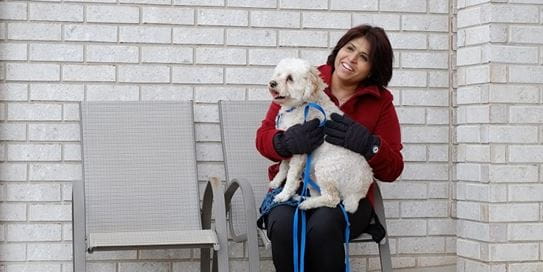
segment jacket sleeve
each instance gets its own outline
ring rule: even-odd
[[[276,162],[287,159],[278,154],[275,149],[273,143],[273,139],[276,133],[281,131],[275,128],[275,120],[280,108],[280,106],[272,102],[268,110],[264,120],[262,122],[256,133],[256,147],[260,154],[269,159]]]
[[[404,164],[401,152],[402,147],[401,140],[401,135],[399,121],[391,99],[390,101],[385,103],[381,110],[380,117],[373,133],[380,138],[380,145],[379,150],[368,162],[373,169],[375,178],[381,181],[391,182],[397,179],[403,171]]]

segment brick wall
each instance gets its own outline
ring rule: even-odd
[[[536,1],[456,1],[440,0],[302,0],[61,0],[55,1],[4,1],[0,2],[0,155],[0,271],[12,272],[27,271],[71,272],[71,182],[81,178],[78,102],[86,100],[194,100],[199,178],[203,182],[210,176],[224,176],[218,119],[217,100],[269,100],[265,85],[275,64],[284,57],[303,57],[316,65],[322,64],[340,36],[351,26],[367,23],[381,26],[387,30],[395,51],[394,75],[390,85],[402,126],[406,166],[400,182],[382,185],[390,234],[394,271],[540,271],[543,258],[541,163],[543,159],[542,101],[543,55],[543,6]],[[182,249],[127,251],[88,254],[90,271],[118,272],[135,271],[198,271],[198,251]],[[374,271],[379,269],[377,250],[374,244],[352,244],[351,249],[353,271]],[[233,243],[231,253],[233,271],[246,271],[244,245]],[[264,271],[273,271],[269,251],[261,249]]]

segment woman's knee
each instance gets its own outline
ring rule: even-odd
[[[280,239],[289,238],[289,240],[292,235],[292,227],[294,208],[290,206],[285,205],[281,205],[272,209],[267,219],[267,234],[270,239]]]
[[[317,239],[342,239],[345,226],[345,222],[344,218],[339,209],[335,208],[317,208],[312,214],[310,219],[308,223],[308,240],[314,240],[313,237]]]

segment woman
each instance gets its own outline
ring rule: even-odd
[[[341,108],[345,115],[332,115],[323,128],[319,127],[319,122],[314,120],[280,131],[275,128],[275,120],[280,106],[272,103],[257,133],[256,146],[262,155],[274,161],[287,159],[294,154],[302,154],[311,152],[325,140],[332,144],[339,145],[363,155],[372,168],[376,179],[391,182],[397,179],[403,169],[403,160],[400,150],[402,149],[399,122],[392,101],[392,94],[386,88],[392,76],[393,53],[389,40],[382,28],[365,25],[361,25],[348,30],[338,42],[327,59],[327,63],[318,68],[325,83],[329,86],[324,92]],[[343,242],[345,221],[340,208],[323,207],[307,211],[307,233],[305,261],[306,271],[320,271],[333,272],[345,271]],[[280,205],[273,208],[265,218],[268,235],[272,242],[272,252],[274,265],[278,272],[293,271],[292,230],[294,207],[287,205]],[[369,224],[373,213],[372,205],[374,185],[371,186],[366,198],[361,199],[358,210],[353,214],[349,214],[351,239],[360,235]],[[278,163],[269,168],[270,180],[277,173]]]

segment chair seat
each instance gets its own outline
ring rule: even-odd
[[[188,230],[186,231],[156,231],[134,232],[93,233],[89,234],[88,241],[88,251],[97,250],[113,247],[150,247],[173,246],[190,246],[213,247],[218,251],[219,243],[216,233],[212,230]]]
[[[363,233],[358,237],[350,241],[351,243],[354,242],[374,242],[374,241],[371,236],[367,233]]]

